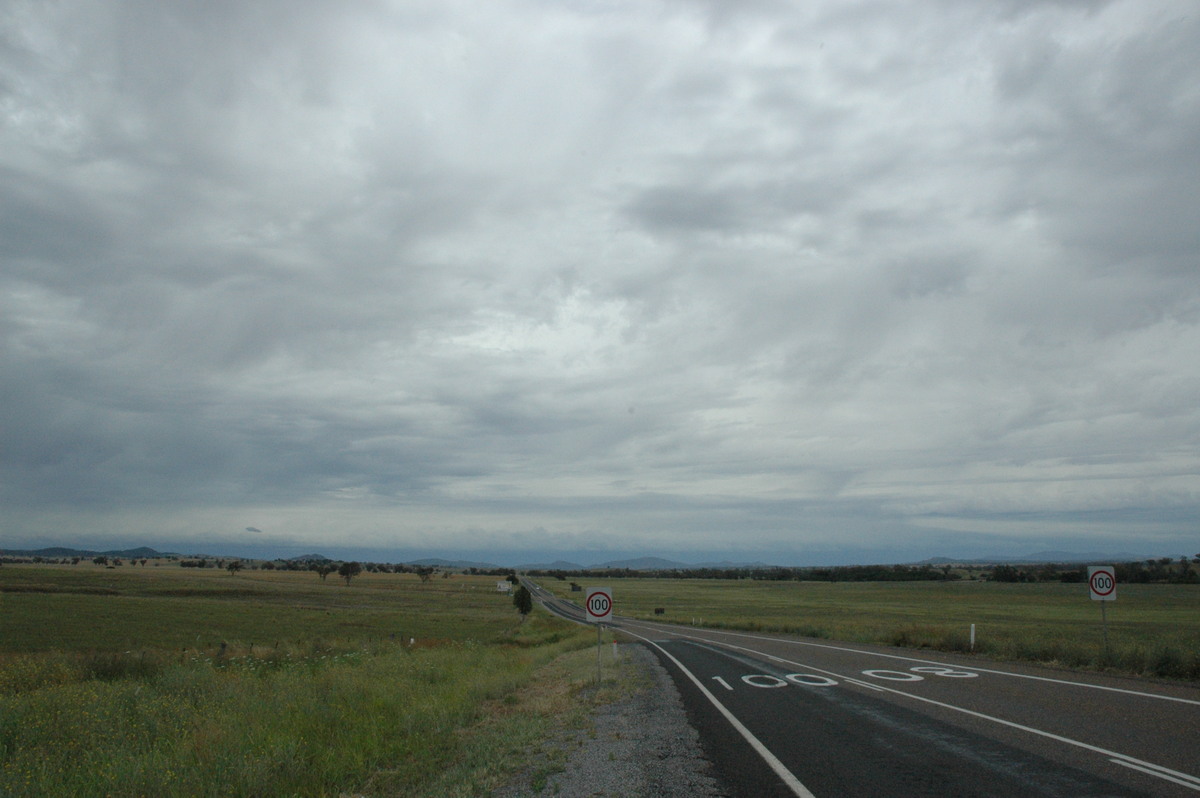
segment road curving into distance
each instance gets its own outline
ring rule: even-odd
[[[1191,686],[1112,677],[965,656],[756,633],[725,632],[616,617],[607,625],[650,647],[673,676],[711,762],[734,796],[1063,796],[1200,796],[1200,689]],[[536,599],[550,611],[572,621],[586,622],[582,608],[524,580]]]

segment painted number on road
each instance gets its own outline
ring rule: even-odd
[[[909,669],[910,673],[890,670],[865,670],[861,672],[865,675],[884,680],[912,682],[922,681],[924,677],[918,674],[929,674],[941,677],[954,678],[976,678],[978,673],[940,666],[918,666]]]
[[[974,672],[959,670],[938,666],[922,666],[909,669],[919,673],[927,673],[939,676],[951,678],[974,678],[979,675]]]
[[[837,682],[830,678],[813,674],[792,673],[785,676],[787,680],[795,684],[803,686],[819,687],[836,686]]]
[[[924,677],[916,674],[882,669],[861,671],[863,674],[874,678],[892,681],[922,681]]]
[[[766,674],[749,674],[741,677],[742,682],[754,688],[773,689],[793,685],[805,687],[829,687],[838,685],[838,681],[825,676],[803,673],[790,673],[782,677]],[[974,678],[979,675],[974,672],[939,666],[917,666],[906,672],[882,669],[864,670],[862,674],[878,679],[893,681],[916,682],[925,680],[923,674],[949,678]],[[728,690],[733,690],[732,686],[719,676],[712,678]]]

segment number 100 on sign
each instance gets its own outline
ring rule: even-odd
[[[611,616],[613,607],[612,592],[611,588],[588,588],[586,595],[585,605],[587,620],[591,622],[600,622],[608,620]]]
[[[1112,566],[1089,566],[1088,571],[1088,579],[1090,596],[1093,600],[1108,601],[1116,600],[1116,585],[1115,572]]]

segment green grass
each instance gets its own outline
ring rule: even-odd
[[[1200,680],[1200,585],[1160,584],[1119,585],[1117,601],[1107,603],[1109,646],[1105,651],[1100,603],[1089,599],[1086,585],[1055,583],[996,583],[979,581],[838,583],[725,580],[627,579],[612,581],[616,613],[645,619],[739,630],[784,632],[819,638],[967,652],[971,623],[976,625],[976,652],[992,656],[1171,678]],[[545,579],[540,583],[567,598],[572,596],[566,583]],[[663,616],[654,616],[655,607],[666,610]]]
[[[349,585],[309,573],[187,571],[169,567],[108,570],[82,565],[71,567],[4,566],[0,575],[0,796],[170,796],[483,795],[524,764],[524,748],[587,704],[579,699],[595,676],[585,651],[593,634],[537,611],[523,624],[509,597],[495,592],[495,578],[456,577],[422,584],[415,576],[363,574]]]
[[[201,571],[170,566],[105,569],[85,563],[75,566],[5,566],[0,569],[0,796],[188,796],[485,795],[529,765],[528,752],[557,724],[580,722],[587,707],[625,689],[616,681],[594,688],[593,632],[536,612],[524,624],[492,577],[436,578],[424,584],[412,575],[362,574],[347,585],[333,575],[324,583],[314,573]],[[977,623],[979,651],[987,654],[1190,679],[1200,678],[1200,587],[1184,585],[1120,585],[1118,602],[1109,606],[1111,654],[1103,656],[1098,607],[1082,585],[959,583],[816,583],[638,579],[613,581],[618,613],[652,619],[655,606],[666,608],[665,620],[737,629],[784,631],[826,638],[962,650],[970,623]],[[533,784],[550,784],[560,761],[534,762]],[[567,584],[545,579],[544,584],[570,597]]]
[[[408,638],[439,640],[490,639],[500,619],[510,624],[515,617],[511,607],[495,590],[495,578],[457,576],[423,583],[414,575],[363,573],[348,584],[333,574],[324,583],[312,572],[250,571],[231,576],[226,571],[187,569],[169,566],[108,569],[82,564],[78,566],[0,567],[0,653],[15,651],[154,648],[172,649],[217,647],[222,642],[239,645]]]

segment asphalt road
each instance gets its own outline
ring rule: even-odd
[[[650,646],[673,676],[707,754],[733,795],[746,796],[1192,796],[1200,796],[1200,688],[989,661],[980,658],[762,634],[731,633],[616,618],[607,624]],[[575,621],[584,621],[582,608],[535,588],[533,595],[549,609]]]

